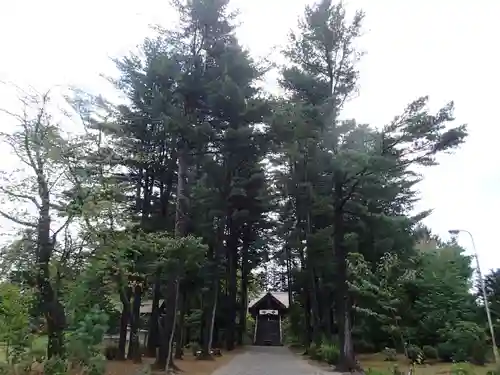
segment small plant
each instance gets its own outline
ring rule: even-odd
[[[370,368],[366,371],[365,372],[366,375],[388,375],[388,373],[378,370]]]
[[[333,365],[338,363],[339,357],[340,355],[339,350],[335,345],[331,344],[322,344],[320,348],[320,355],[322,360],[330,365]]]
[[[44,368],[44,374],[47,375],[66,375],[69,369],[66,361],[59,357],[53,357],[45,361],[43,368]]]
[[[396,363],[396,366],[395,364],[392,370],[392,374],[395,375],[405,375],[405,373],[399,369],[399,367]]]
[[[310,347],[308,348],[307,353],[311,359],[316,360],[321,360],[321,357],[320,346],[319,349],[315,343],[311,343]]]
[[[86,375],[101,375],[105,373],[106,371],[106,358],[102,355],[94,355],[88,360],[83,369],[83,373]]]
[[[422,364],[424,359],[424,354],[421,348],[415,345],[409,345],[407,349],[407,356],[411,363],[420,364]]]
[[[450,371],[450,375],[475,375],[475,372],[471,365],[467,363],[457,363],[452,366],[452,367]]]
[[[422,349],[425,359],[431,359],[433,360],[438,358],[438,350],[434,347],[429,345],[425,345]]]
[[[383,351],[383,353],[385,357],[384,361],[389,361],[393,362],[397,360],[397,354],[396,349],[386,347]]]
[[[103,340],[104,334],[108,328],[107,325],[108,315],[96,306],[83,316],[81,321],[76,322],[75,329],[68,335],[67,346],[67,354],[72,366],[82,369],[84,374],[93,375],[103,375],[105,372],[105,360],[110,353],[105,352],[103,356],[100,345]]]

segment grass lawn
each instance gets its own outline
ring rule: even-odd
[[[409,361],[403,356],[398,356],[398,360],[395,362],[384,361],[384,356],[381,354],[369,354],[365,355],[359,355],[358,358],[366,372],[369,368],[390,374],[395,365],[397,365],[400,371],[407,373],[409,369]],[[440,374],[444,375],[449,374],[453,364],[449,363],[436,362],[432,363],[415,366],[416,371],[416,375],[431,375]],[[485,375],[488,371],[496,369],[494,363],[483,366],[477,366],[469,364],[463,364],[475,375]]]

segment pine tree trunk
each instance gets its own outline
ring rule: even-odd
[[[156,357],[160,341],[162,339],[160,335],[160,310],[161,288],[161,273],[159,269],[155,275],[155,279],[153,292],[152,311],[148,327],[147,354],[150,357]],[[167,177],[165,183],[162,185],[160,193],[161,215],[162,220],[166,223],[167,221],[169,210],[169,204],[172,191],[174,177],[177,160],[177,154],[175,150],[173,150],[170,157],[168,165],[169,165]]]
[[[172,350],[176,324],[177,308],[180,279],[179,270],[176,270],[171,270],[167,284],[166,307],[166,313],[162,320],[163,326],[163,333],[162,344],[156,362],[155,367],[160,370],[165,370],[168,363],[168,370],[176,370],[173,358]],[[183,237],[187,234],[189,206],[187,192],[187,172],[188,166],[187,161],[188,153],[187,144],[181,140],[178,145],[179,152],[178,155],[178,170],[176,211],[175,232],[175,237]]]
[[[207,302],[205,306],[204,336],[202,338],[202,346],[201,350],[202,352],[198,359],[203,360],[211,360],[213,359],[210,353],[212,345],[218,298],[220,291],[220,278],[219,266],[221,262],[221,251],[223,247],[222,241],[224,232],[224,223],[219,222],[217,226],[215,239],[213,249],[213,257],[211,267],[211,272],[212,284],[210,290],[207,294]]]
[[[341,179],[335,180],[335,196],[336,202],[334,212],[334,224],[333,249],[335,260],[337,267],[336,274],[337,296],[336,306],[337,322],[339,330],[340,346],[340,357],[337,369],[343,372],[359,370],[359,366],[356,363],[351,333],[351,304],[350,302],[347,276],[347,252],[344,243],[344,219],[342,203],[343,195],[343,188]]]
[[[287,282],[287,289],[289,302],[289,306],[293,306],[292,285],[292,267],[291,254],[291,250],[289,245],[286,245],[285,249],[286,261]]]
[[[318,301],[317,298],[317,286],[316,284],[314,267],[312,265],[309,270],[310,278],[310,283],[309,292],[311,304],[312,331],[312,339],[314,343],[315,343],[317,347],[321,345],[322,336],[321,332]]]
[[[49,190],[42,176],[39,180],[39,189],[42,202],[39,212],[39,218],[37,232],[37,238],[36,261],[38,266],[36,280],[37,286],[42,300],[43,312],[47,324],[48,338],[48,343],[47,352],[48,358],[57,357],[64,357],[64,330],[66,325],[64,308],[57,299],[57,296],[51,284],[49,264],[53,253],[54,241],[51,237],[50,196]]]
[[[64,338],[65,318],[64,309],[62,305],[57,301],[55,301],[52,306],[47,310],[51,311],[45,315],[47,323],[48,339],[48,347],[47,354],[48,358],[57,357],[64,357]]]
[[[229,219],[228,227],[230,228],[229,233],[229,238],[227,241],[227,251],[229,272],[228,273],[228,296],[227,301],[228,305],[228,310],[226,332],[226,349],[229,351],[234,350],[235,345],[236,327],[237,297],[237,287],[238,251],[237,245],[238,241],[237,231],[234,223],[232,219]]]
[[[158,324],[159,316],[161,291],[160,288],[160,273],[156,272],[153,293],[152,310],[151,315],[149,321],[148,329],[147,352],[148,357],[156,357],[159,339],[159,330]]]
[[[122,302],[122,309],[120,321],[120,331],[117,360],[125,360],[126,356],[127,329],[128,327],[130,316],[130,301],[132,293],[131,288],[126,287],[125,296],[121,296]],[[120,292],[120,296],[124,293]],[[125,298],[125,300],[122,299]]]
[[[201,324],[204,324],[204,337],[202,337],[202,344],[201,353],[198,357],[198,359],[203,360],[212,360],[213,358],[210,352],[212,345],[215,318],[217,305],[217,301],[220,287],[218,277],[215,277],[212,283],[211,292],[207,294],[207,299],[208,303],[206,305],[205,321]],[[214,268],[218,267],[216,265]]]
[[[165,300],[165,313],[160,319],[160,333],[161,337],[160,341],[160,345],[154,367],[157,370],[165,371],[167,368],[167,363],[171,364],[172,350],[172,344],[174,333],[175,322],[176,318],[177,302],[176,300],[178,291],[177,282],[174,278],[167,281]]]
[[[187,303],[187,296],[185,290],[180,293],[179,304],[179,320],[176,326],[175,339],[176,344],[175,355],[174,359],[183,359],[184,335],[184,323],[186,311]]]
[[[134,288],[133,302],[132,307],[131,317],[129,345],[127,358],[133,359],[134,363],[142,363],[142,354],[140,348],[139,336],[138,333],[140,321],[140,312],[142,292],[142,286],[138,283]]]
[[[244,343],[244,338],[246,334],[247,327],[246,323],[247,323],[248,294],[248,249],[249,245],[247,240],[243,245],[242,251],[241,270],[241,288],[240,292],[241,300],[241,304],[239,312],[239,328],[237,340],[238,345],[242,346]]]

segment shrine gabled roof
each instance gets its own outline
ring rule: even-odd
[[[289,308],[289,301],[288,292],[261,292],[256,298],[252,299],[249,303],[248,308],[250,308],[256,304],[261,300],[269,293],[287,308]]]

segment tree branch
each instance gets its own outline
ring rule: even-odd
[[[16,218],[15,217],[0,210],[0,216],[1,216],[17,224],[28,227],[33,228],[37,228],[37,225],[33,223]]]
[[[15,193],[9,190],[4,187],[0,187],[0,192],[2,192],[6,194],[11,197],[21,199],[28,200],[32,202],[38,209],[40,208],[40,204],[36,199],[35,197],[24,194],[19,193]]]

